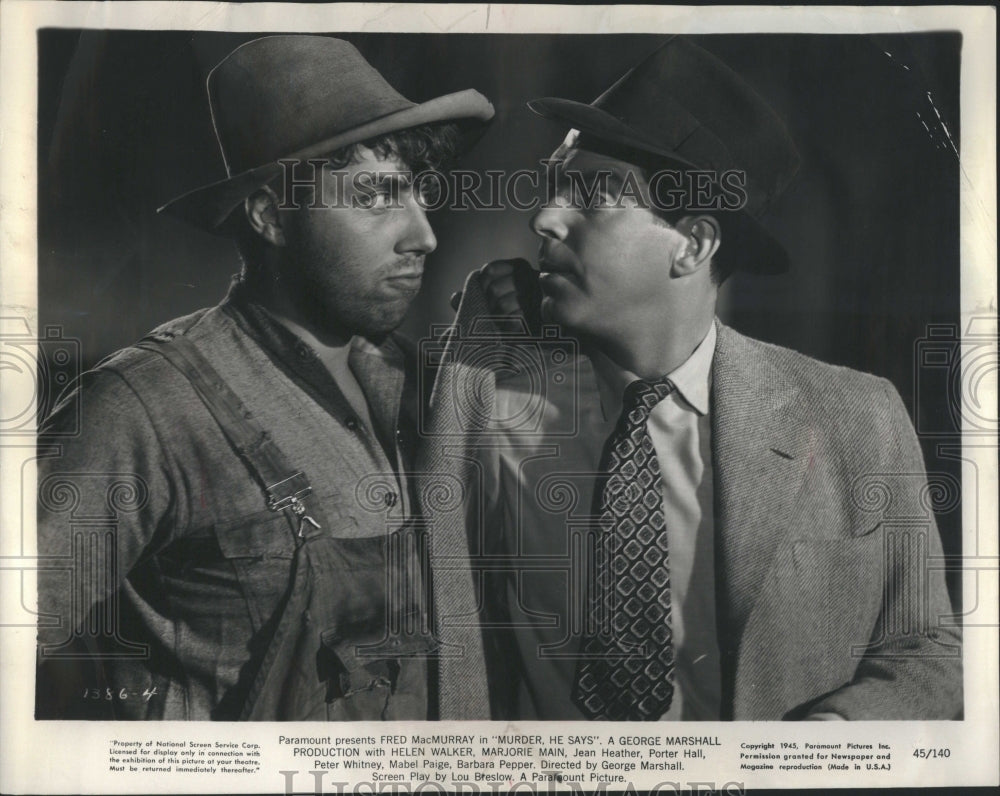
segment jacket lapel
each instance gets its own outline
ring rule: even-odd
[[[370,342],[353,345],[349,354],[349,365],[364,393],[371,413],[375,433],[390,462],[397,466],[396,445],[396,435],[401,398],[405,379],[404,354],[392,338],[388,338],[378,350]]]
[[[743,633],[777,549],[784,537],[811,461],[812,437],[809,424],[798,415],[797,390],[776,366],[765,345],[749,339],[720,324],[713,368],[712,413],[712,439],[715,485],[716,565],[720,645],[723,658],[724,682],[732,684]]]

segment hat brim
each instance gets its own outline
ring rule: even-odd
[[[693,168],[700,168],[685,158],[647,138],[617,118],[601,109],[585,103],[559,98],[541,98],[527,102],[529,109],[544,118],[559,122],[588,135],[628,148],[651,154]],[[741,210],[726,212],[734,223],[730,227],[735,235],[726,242],[743,250],[738,254],[738,270],[763,274],[779,274],[790,270],[790,259],[785,249],[753,216]]]
[[[478,91],[468,89],[442,96],[387,115],[350,129],[286,156],[282,160],[306,160],[326,155],[344,147],[387,134],[427,124],[449,122],[464,122],[460,149],[465,152],[483,135],[494,114],[493,105]],[[211,232],[220,233],[224,231],[223,225],[234,209],[256,190],[267,184],[281,173],[282,165],[275,161],[185,193],[160,207],[157,212],[167,213]]]

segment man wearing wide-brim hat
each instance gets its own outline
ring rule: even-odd
[[[77,562],[70,572],[45,572],[39,579],[40,613],[61,620],[40,630],[37,716],[48,718],[296,720],[487,718],[485,677],[474,627],[462,681],[453,685],[432,666],[438,647],[422,538],[415,527],[416,495],[412,482],[416,407],[413,354],[395,331],[421,284],[425,258],[437,245],[411,177],[460,155],[493,116],[491,104],[469,89],[416,104],[399,95],[349,42],[321,36],[273,36],[250,41],[229,54],[209,75],[207,95],[228,177],[169,202],[162,210],[209,231],[235,238],[244,270],[221,305],[169,322],[85,375],[79,387],[85,411],[80,435],[60,439],[61,455],[41,462],[38,518],[40,555]],[[72,542],[68,517],[102,517],[115,510],[116,531],[82,552]],[[44,425],[42,438],[72,422],[71,401],[63,401]],[[433,694],[448,693],[451,702],[439,704]]]
[[[675,37],[649,56],[591,104],[552,98],[531,101],[532,111],[572,129],[554,155],[553,194],[530,222],[541,241],[534,299],[525,261],[494,261],[467,279],[456,321],[456,342],[466,342],[474,320],[488,311],[538,313],[580,343],[584,355],[558,365],[541,356],[532,361],[544,372],[492,373],[479,361],[463,361],[457,344],[432,401],[434,416],[473,433],[483,505],[474,519],[508,557],[498,578],[507,628],[489,639],[514,665],[494,683],[513,718],[622,720],[953,719],[962,711],[961,648],[941,570],[927,564],[943,553],[926,490],[923,458],[905,408],[890,382],[744,337],[714,317],[719,286],[735,270],[776,273],[788,267],[788,257],[761,220],[796,172],[799,158],[781,120],[751,87],[717,58],[683,37]],[[885,510],[914,521],[903,529],[883,523]],[[481,405],[448,406],[454,394],[482,397]],[[524,411],[532,394],[543,406],[528,424]],[[537,350],[560,342],[544,333]],[[430,446],[428,462],[447,470]]]

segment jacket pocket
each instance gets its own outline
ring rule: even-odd
[[[290,587],[292,561],[295,551],[295,541],[289,522],[284,514],[266,510],[236,522],[215,525],[215,533],[220,551],[235,573],[244,594],[254,633],[261,630],[275,614]]]
[[[811,620],[808,625],[811,636],[817,640],[827,640],[835,657],[850,658],[850,645],[867,642],[878,615],[882,600],[885,560],[881,533],[868,533],[850,538],[802,540],[793,541],[792,557],[797,578],[797,590],[803,602],[798,610],[806,610]]]
[[[372,720],[377,718],[399,720],[425,720],[427,707],[426,696],[427,657],[437,649],[437,642],[432,636],[422,633],[395,636],[376,634],[345,636],[335,628],[321,633],[321,650],[318,658],[322,677],[327,681],[327,720]]]
[[[284,513],[263,510],[254,514],[234,520],[216,523],[215,528],[216,537],[223,556],[228,559],[273,557],[290,558],[294,555],[295,545],[289,520]]]

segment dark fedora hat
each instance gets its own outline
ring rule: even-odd
[[[776,273],[788,270],[788,256],[782,247],[758,222],[798,171],[799,156],[783,122],[767,104],[743,79],[717,58],[682,36],[674,36],[621,78],[591,104],[556,98],[535,99],[527,105],[541,116],[568,124],[582,133],[582,141],[596,140],[613,144],[616,151],[632,151],[671,164],[719,173],[736,169],[745,173],[746,204],[739,212],[729,212],[740,250],[737,268],[762,273]]]
[[[215,67],[208,76],[207,87],[215,132],[229,177],[180,196],[159,209],[217,233],[231,213],[244,199],[281,173],[280,159],[307,159],[325,156],[340,148],[386,134],[429,123],[457,122],[480,133],[495,113],[490,102],[477,91],[471,89],[441,96],[420,104],[409,101],[392,88],[349,42],[324,36],[286,35],[258,38],[237,48]]]

